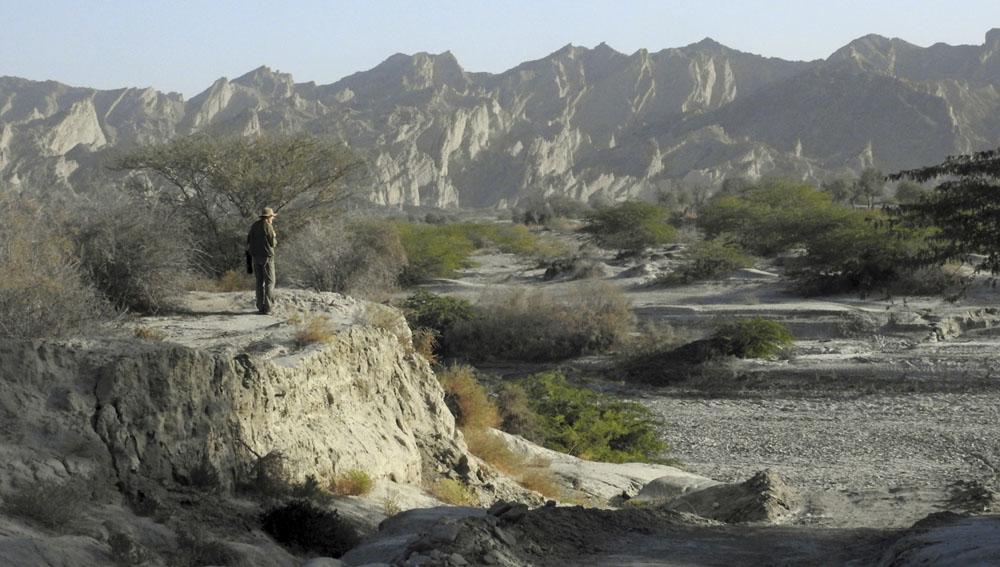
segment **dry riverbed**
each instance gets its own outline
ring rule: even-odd
[[[804,507],[790,522],[820,528],[901,528],[939,510],[976,511],[992,506],[989,491],[997,489],[1000,446],[1000,347],[993,305],[1000,305],[1000,294],[986,285],[975,286],[959,304],[935,298],[862,299],[855,296],[808,298],[797,296],[776,274],[750,271],[725,280],[675,288],[648,287],[649,278],[619,278],[627,266],[611,266],[605,281],[622,288],[631,299],[640,321],[670,326],[679,333],[698,336],[722,319],[757,315],[784,321],[799,339],[787,360],[768,362],[734,362],[713,377],[661,388],[610,387],[648,406],[664,419],[664,436],[671,445],[671,454],[693,472],[723,481],[742,481],[761,469],[773,469],[804,495]],[[542,280],[542,270],[507,254],[478,256],[479,266],[466,272],[459,280],[437,282],[432,291],[474,299],[485,291],[515,286],[571,291],[574,282]]]

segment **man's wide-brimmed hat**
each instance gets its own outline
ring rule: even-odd
[[[275,217],[277,216],[274,212],[271,207],[264,207],[260,215],[261,218],[271,217]]]

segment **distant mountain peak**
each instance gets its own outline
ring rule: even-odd
[[[290,96],[294,84],[292,76],[286,73],[281,73],[273,70],[265,64],[233,80],[233,83],[257,89],[263,92],[273,93],[284,96]]]
[[[1000,48],[1000,28],[993,28],[986,32],[985,39],[985,46],[990,47]]]
[[[707,36],[699,41],[690,45],[689,47],[714,48],[727,47],[712,38]]]

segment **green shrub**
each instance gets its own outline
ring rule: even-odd
[[[396,223],[402,244],[406,254],[407,264],[400,276],[400,281],[408,286],[427,279],[455,277],[457,270],[472,266],[469,257],[476,248],[466,235],[448,228],[449,225],[426,225],[406,223]]]
[[[339,558],[358,543],[360,539],[356,529],[340,517],[336,510],[331,511],[319,507],[307,500],[295,499],[266,511],[261,517],[262,529],[281,544],[295,551],[314,553]]]
[[[757,317],[755,318],[739,320],[723,324],[713,333],[711,339],[721,354],[735,356],[739,358],[771,358],[793,343],[794,337],[785,325],[775,321]]]
[[[410,328],[426,328],[435,330],[441,335],[445,334],[458,322],[471,319],[474,315],[474,308],[469,301],[459,298],[455,298],[433,294],[425,290],[418,290],[407,298],[401,305]]]
[[[408,324],[414,331],[415,347],[417,338],[427,336],[429,329],[431,338],[429,345],[435,358],[449,355],[450,349],[448,338],[451,330],[457,323],[471,319],[476,315],[471,303],[467,300],[438,295],[422,290],[418,290],[407,298],[401,306]]]
[[[704,363],[726,356],[734,356],[740,358],[771,358],[793,343],[793,336],[785,326],[778,322],[757,317],[721,324],[709,337],[692,341],[678,346],[674,340],[651,341],[621,355],[615,367],[616,374],[627,381],[661,385],[682,381],[699,370]]]
[[[523,388],[539,421],[540,436],[533,440],[549,448],[586,459],[609,462],[626,462],[631,461],[654,462],[660,459],[667,446],[659,437],[657,431],[660,424],[652,412],[640,404],[622,401],[586,388],[572,386],[561,373],[547,372],[519,380],[518,384]]]
[[[461,223],[454,225],[450,225],[448,229],[463,235],[471,241],[475,249],[495,248],[502,252],[507,253],[527,255],[534,253],[539,239],[523,225],[488,223]]]
[[[885,213],[875,210],[857,210],[834,203],[829,194],[797,182],[771,180],[750,188],[738,195],[722,195],[713,200],[698,218],[698,225],[710,238],[729,233],[737,243],[753,254],[773,255],[796,248],[804,249],[805,253],[789,260],[789,273],[804,289],[812,291],[867,290],[887,286],[918,267],[931,251],[932,228],[914,229],[893,222]]]
[[[111,557],[117,565],[139,565],[151,560],[153,557],[149,550],[136,541],[132,536],[124,532],[117,531],[109,535],[108,542]]]
[[[685,261],[672,272],[656,279],[658,284],[668,285],[686,284],[698,281],[718,277],[742,268],[747,268],[753,266],[753,260],[736,244],[723,237],[718,237],[713,239],[699,242],[691,246],[687,251]]]
[[[696,223],[710,239],[728,232],[742,248],[754,254],[771,256],[797,246],[802,246],[815,234],[824,232],[836,226],[851,213],[849,209],[833,203],[829,195],[815,188],[800,182],[781,180],[768,180],[737,195],[721,195],[712,200],[699,215]]]
[[[631,311],[631,304],[617,288],[601,283],[584,283],[561,295],[542,290],[511,289],[484,296],[476,306],[476,317],[456,323],[444,338],[450,353],[473,360],[501,360],[546,361],[559,360],[588,353],[605,351],[621,341],[634,328],[634,316]]]
[[[605,248],[620,250],[623,254],[638,254],[647,248],[673,242],[677,236],[677,230],[667,222],[669,213],[666,208],[651,203],[635,202],[625,202],[620,204],[600,209],[586,215],[586,224],[582,230],[591,235],[597,244]]]
[[[803,290],[816,292],[839,291],[844,289],[865,291],[890,287],[897,281],[920,269],[932,246],[933,229],[912,228],[890,223],[883,211],[854,211],[838,225],[810,237],[805,255],[790,260],[787,273],[795,279]]]
[[[327,505],[333,501],[333,494],[329,491],[325,489],[317,479],[315,475],[308,474],[302,482],[292,483],[289,487],[288,494],[295,499],[305,499],[320,505]]]
[[[500,414],[501,422],[499,428],[506,432],[522,436],[528,439],[542,439],[541,432],[540,418],[533,408],[530,397],[522,384],[515,382],[504,382],[497,393],[497,404]]]
[[[406,265],[407,259],[397,224],[371,220],[347,222],[310,223],[290,239],[281,252],[283,269],[279,271],[279,277],[294,285],[320,291],[329,291],[376,299],[383,297],[393,291]]]

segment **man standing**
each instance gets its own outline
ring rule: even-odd
[[[259,219],[251,225],[247,238],[247,249],[253,260],[253,270],[255,274],[256,304],[259,314],[270,314],[274,301],[273,295],[275,280],[274,252],[276,244],[276,233],[273,227],[273,220],[276,215],[270,207],[265,207],[262,212]]]

